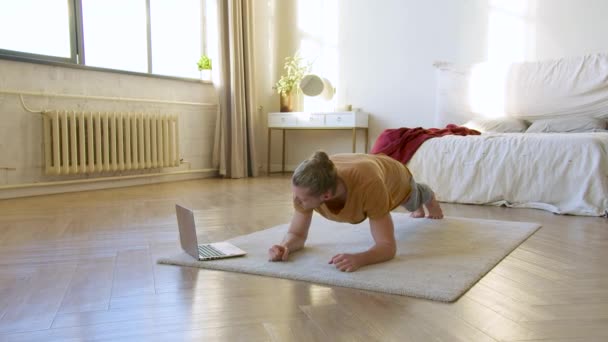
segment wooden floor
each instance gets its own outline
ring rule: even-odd
[[[544,211],[444,204],[444,213],[454,216],[541,222],[544,226],[512,253],[455,303],[450,304],[273,278],[156,264],[155,259],[179,250],[174,204],[181,203],[196,209],[197,224],[211,239],[223,239],[288,222],[292,211],[289,178],[284,176],[239,180],[212,179],[0,201],[0,341],[75,341],[98,340],[151,341],[471,341],[608,341],[608,220],[601,218],[558,216]]]

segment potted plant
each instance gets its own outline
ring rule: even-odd
[[[201,73],[201,78],[204,80],[210,81],[211,79],[211,75],[212,63],[211,59],[207,56],[203,54],[197,63],[198,69]]]
[[[294,95],[299,93],[299,83],[306,74],[310,71],[311,63],[307,63],[304,65],[304,61],[297,53],[292,57],[285,57],[284,69],[286,73],[278,80],[273,89],[275,89],[280,96],[280,112],[289,112],[293,111],[294,99]]]

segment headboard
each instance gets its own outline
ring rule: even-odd
[[[445,62],[438,62],[434,64],[437,74],[436,111],[436,126],[443,127],[449,123],[461,124],[474,117],[513,117],[532,121],[543,118],[572,117],[582,116],[589,117],[608,118],[608,53],[590,55],[533,62],[525,62],[505,64],[487,62],[473,65],[461,66]]]

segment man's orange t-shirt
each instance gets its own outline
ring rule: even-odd
[[[407,167],[400,162],[385,155],[353,154],[338,154],[329,156],[336,168],[338,177],[344,182],[347,192],[346,202],[340,212],[333,212],[324,204],[314,210],[320,214],[330,220],[341,222],[358,223],[368,218],[379,218],[385,215],[407,200],[411,190],[410,181],[412,176]],[[294,196],[294,208],[301,212],[310,212],[297,204]]]

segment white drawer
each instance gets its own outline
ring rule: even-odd
[[[353,126],[355,125],[355,117],[353,113],[344,113],[342,114],[327,114],[326,117],[326,126],[330,127]]]
[[[277,114],[271,113],[268,117],[268,126],[271,127],[275,127],[296,126],[297,124],[297,117],[291,114]]]
[[[297,124],[298,126],[307,127],[313,127],[324,126],[325,124],[325,115],[321,114],[300,114],[297,118]]]
[[[329,128],[334,127],[338,128],[347,127],[368,127],[368,114],[361,112],[293,112],[287,113],[283,112],[277,112],[273,113],[268,113],[268,128],[311,128],[315,127],[322,128]]]

